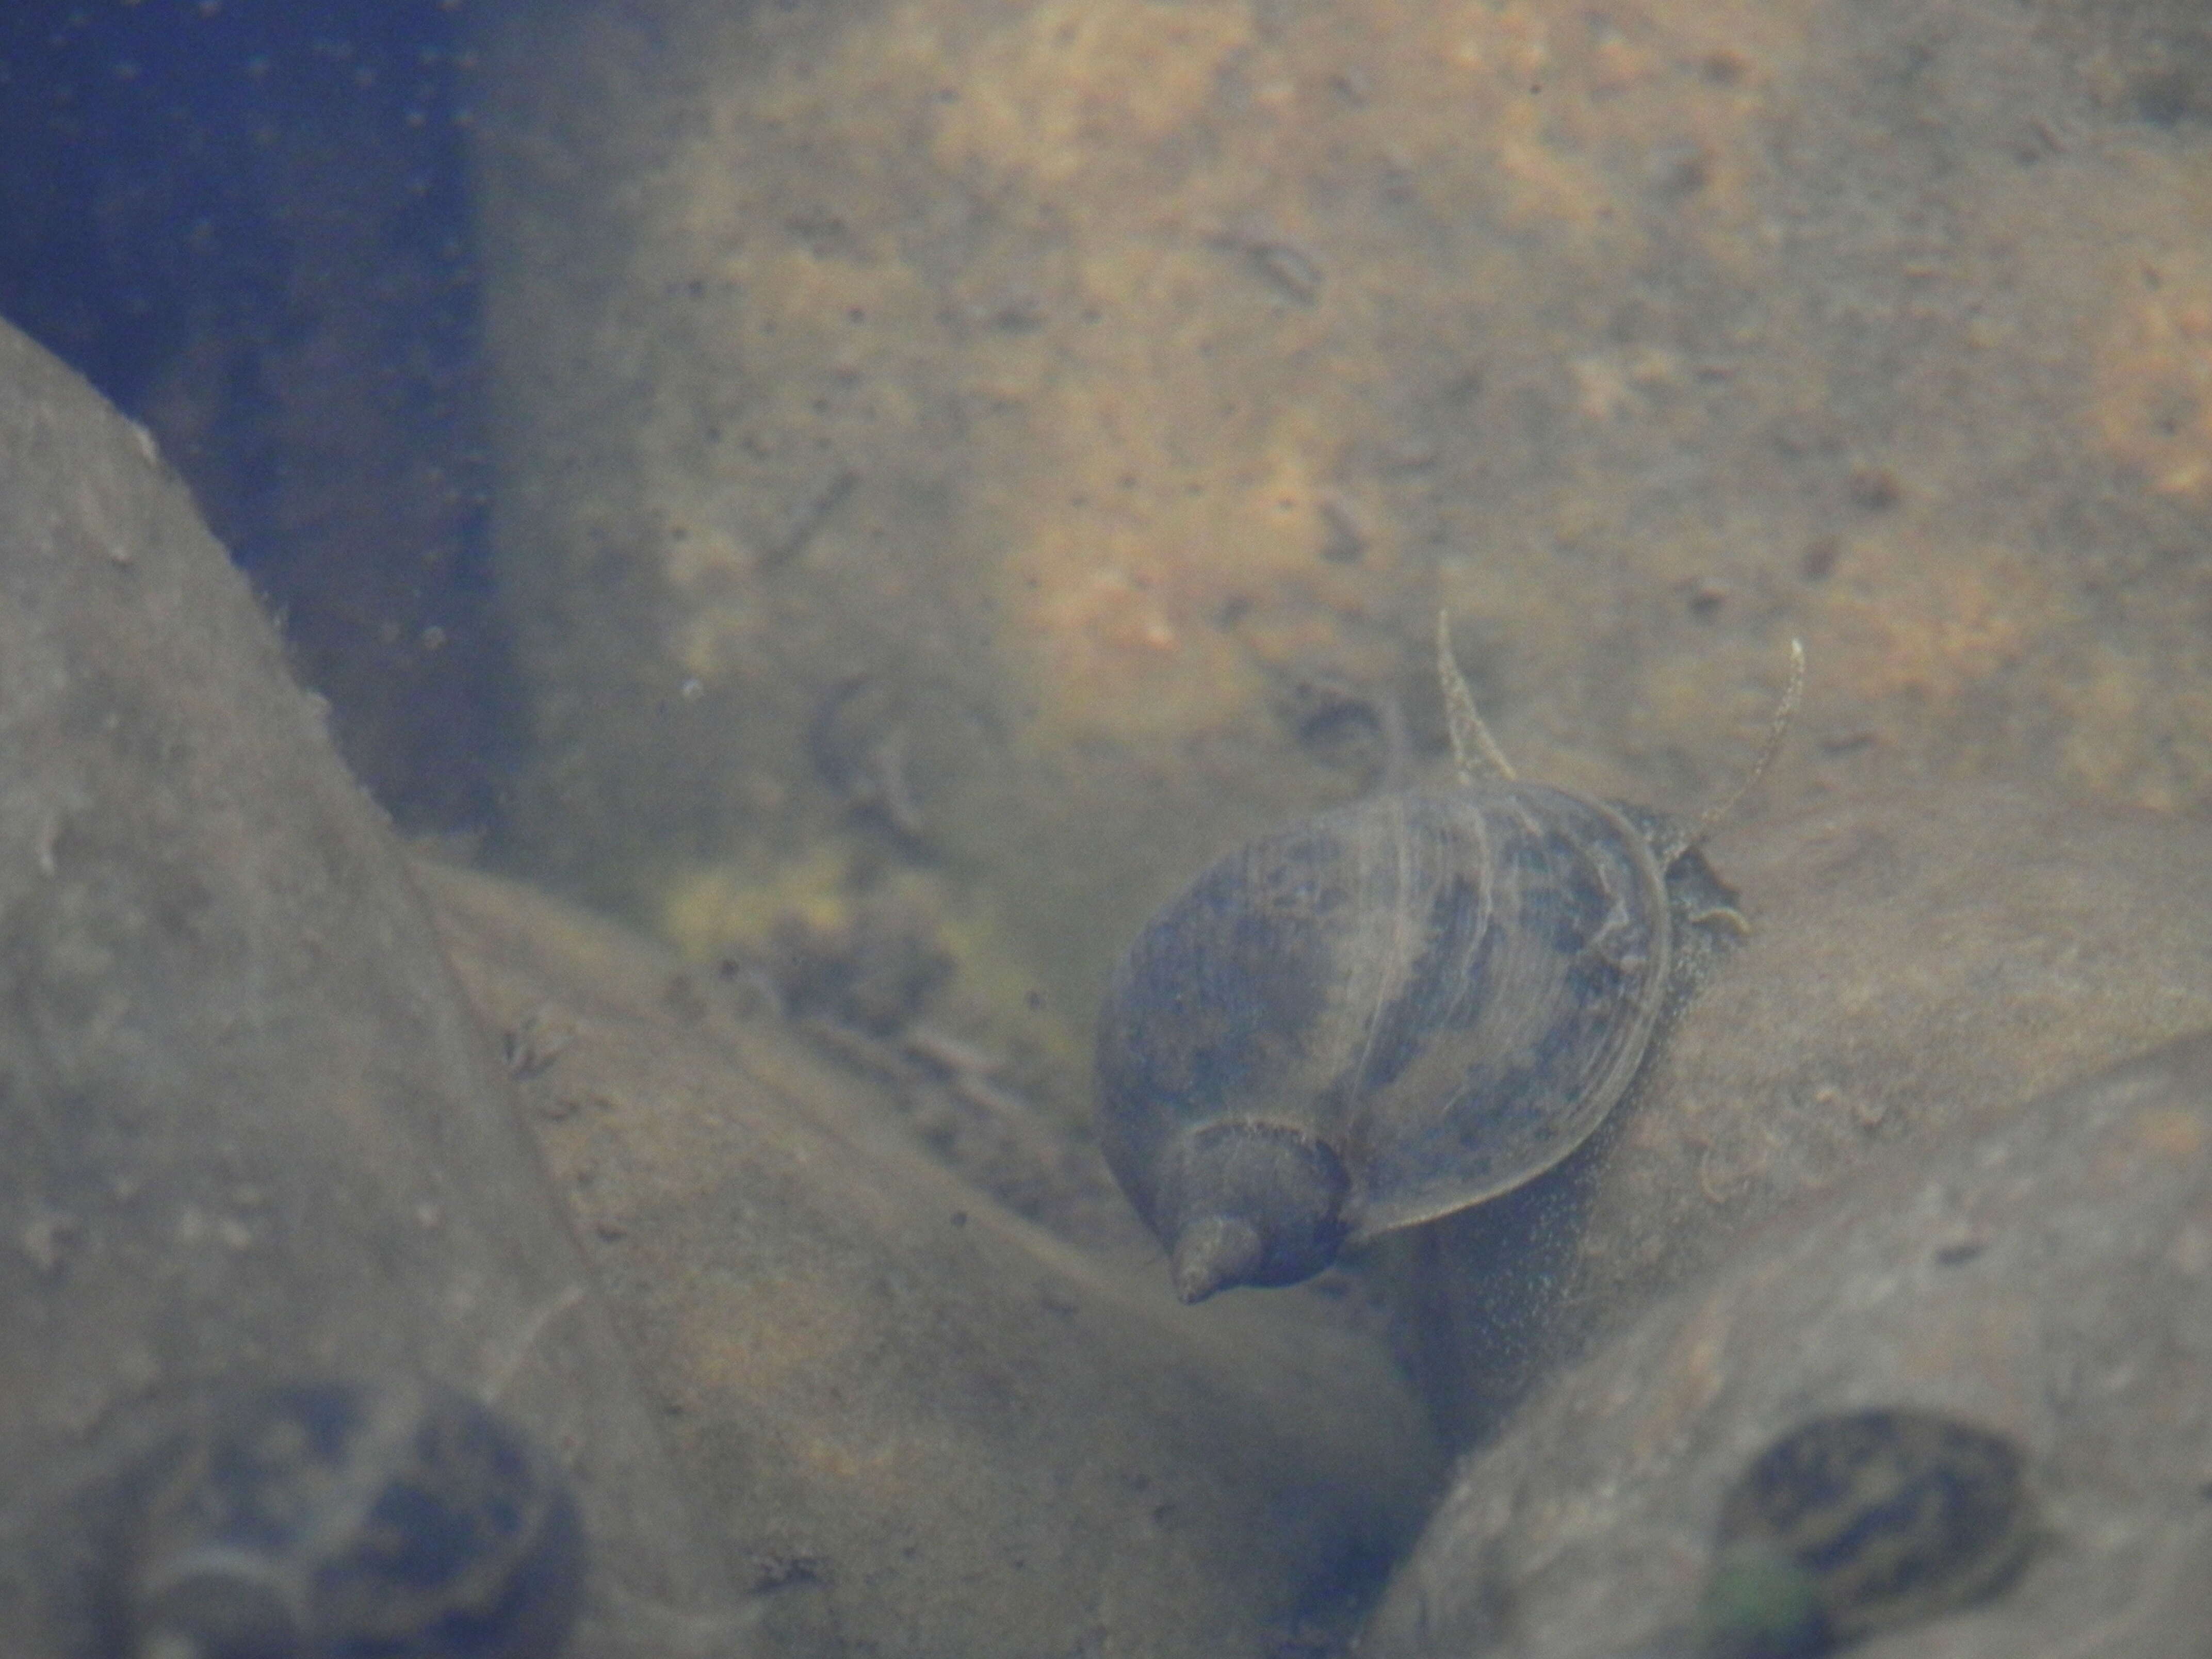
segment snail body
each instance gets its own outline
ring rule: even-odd
[[[1684,927],[1718,918],[1742,925],[1695,845],[1717,813],[1688,834],[1659,815],[1516,780],[1488,738],[1440,637],[1440,668],[1462,771],[1460,787],[1442,794],[1390,793],[1329,811],[1230,853],[1149,922],[1117,968],[1103,1009],[1096,1051],[1101,1141],[1118,1182],[1170,1254],[1176,1291],[1189,1303],[1234,1285],[1281,1285],[1311,1277],[1347,1246],[1463,1208],[1523,1184],[1585,1141],[1628,1088],[1665,1005]],[[1797,690],[1795,678],[1753,778],[1778,743]]]

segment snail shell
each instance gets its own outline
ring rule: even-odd
[[[217,1403],[172,1448],[143,1508],[124,1589],[136,1659],[327,1659],[371,1655],[407,1659],[550,1659],[564,1643],[578,1605],[584,1557],[581,1527],[569,1487],[543,1455],[491,1408],[452,1388],[410,1381],[374,1386],[322,1382],[251,1389]]]
[[[1463,1208],[1527,1182],[1586,1140],[1628,1087],[1667,1000],[1686,926],[1717,918],[1742,926],[1694,842],[1741,790],[1688,835],[1656,815],[1516,781],[1476,716],[1440,630],[1440,665],[1463,782],[1449,794],[1390,793],[1328,811],[1229,854],[1150,921],[1117,968],[1103,1008],[1096,1049],[1101,1144],[1121,1187],[1170,1253],[1176,1291],[1188,1303],[1233,1285],[1283,1285],[1319,1273],[1346,1246]],[[1796,674],[1747,788],[1778,744],[1802,680]]]
[[[1170,1252],[1177,1293],[1192,1302],[1227,1285],[1292,1284],[1326,1267],[1341,1247],[1464,1207],[1528,1181],[1583,1142],[1618,1099],[1638,1064],[1664,999],[1672,934],[1666,879],[1644,836],[1617,810],[1537,785],[1474,787],[1448,798],[1397,793],[1332,811],[1236,851],[1212,866],[1146,927],[1115,975],[1101,1022],[1097,1053],[1105,1155],[1124,1191]]]
[[[2014,1443],[2000,1434],[1940,1413],[1887,1407],[1818,1419],[1796,1427],[1766,1449],[1733,1486],[1723,1502],[1715,1559],[1699,1613],[1700,1650],[1713,1659],[1777,1659],[1820,1653],[1867,1635],[1967,1606],[2004,1588],[2027,1559],[2036,1532],[2021,1456]]]

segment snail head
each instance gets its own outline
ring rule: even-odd
[[[1194,1304],[1220,1290],[1240,1285],[1279,1286],[1303,1281],[1332,1264],[1349,1228],[1343,1212],[1350,1180],[1335,1152],[1310,1133],[1283,1125],[1250,1120],[1210,1122],[1187,1132],[1167,1160],[1154,1213],[1155,1229],[1170,1247],[1174,1288],[1185,1304]]]

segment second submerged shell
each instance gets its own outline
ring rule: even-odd
[[[2035,1533],[2021,1453],[2011,1440],[1984,1427],[1940,1413],[1897,1406],[1814,1419],[1778,1438],[1755,1460],[1723,1500],[1713,1566],[1699,1611],[1701,1651],[1715,1659],[1799,1659],[1870,1634],[1967,1606],[2002,1589],[2025,1562]]]
[[[491,1408],[451,1388],[407,1378],[374,1384],[316,1382],[242,1389],[218,1401],[185,1437],[148,1495],[125,1584],[133,1655],[149,1659],[550,1659],[563,1646],[578,1605],[584,1559],[582,1528],[568,1482],[545,1455]]]

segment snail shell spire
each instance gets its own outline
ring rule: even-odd
[[[1194,1304],[1231,1285],[1283,1285],[1309,1278],[1333,1260],[1347,1231],[1343,1210],[1350,1181],[1335,1153],[1315,1137],[1290,1126],[1259,1121],[1223,1121],[1207,1125],[1176,1142],[1160,1183],[1152,1220],[1157,1231],[1170,1243],[1172,1280],[1180,1299]]]

